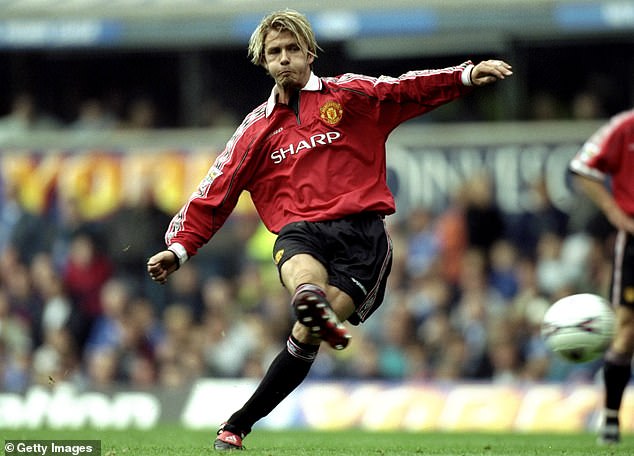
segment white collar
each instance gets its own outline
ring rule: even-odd
[[[300,90],[312,91],[316,91],[321,90],[322,84],[321,80],[311,71],[310,77],[306,85]],[[270,95],[267,101],[265,116],[268,118],[272,112],[275,105],[277,101],[278,89],[276,84],[272,90]]]

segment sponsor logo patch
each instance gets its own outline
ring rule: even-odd
[[[319,146],[329,145],[341,138],[341,133],[336,131],[330,131],[325,133],[318,133],[310,137],[311,138],[302,139],[296,143],[290,144],[280,148],[271,153],[270,157],[275,164],[279,164],[288,157],[297,154],[302,151],[309,150]]]
[[[338,102],[334,101],[329,101],[320,107],[320,116],[322,120],[331,125],[336,125],[341,121],[343,114],[343,108]]]

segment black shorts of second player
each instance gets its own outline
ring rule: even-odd
[[[329,284],[338,288],[350,296],[353,300],[356,310],[348,319],[351,324],[356,325],[366,320],[380,305],[383,301],[387,279],[392,266],[392,242],[386,230],[383,217],[374,213],[364,213],[336,220],[317,222],[300,222],[290,223],[281,230],[274,245],[273,256],[281,276],[281,266],[291,257],[298,254],[309,254],[324,265],[328,273]]]
[[[610,298],[613,306],[621,305],[634,310],[634,236],[621,229],[617,234],[614,247],[614,252],[611,289]]]

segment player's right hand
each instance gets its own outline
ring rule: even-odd
[[[147,263],[147,270],[152,280],[161,284],[166,284],[168,275],[177,270],[179,266],[177,257],[175,253],[169,250],[164,250],[152,256]]]

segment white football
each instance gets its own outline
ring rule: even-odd
[[[550,349],[567,361],[577,363],[588,362],[599,358],[609,346],[614,334],[615,316],[608,301],[598,295],[586,293],[567,296],[555,302],[549,307],[544,316],[541,331],[542,336]]]

